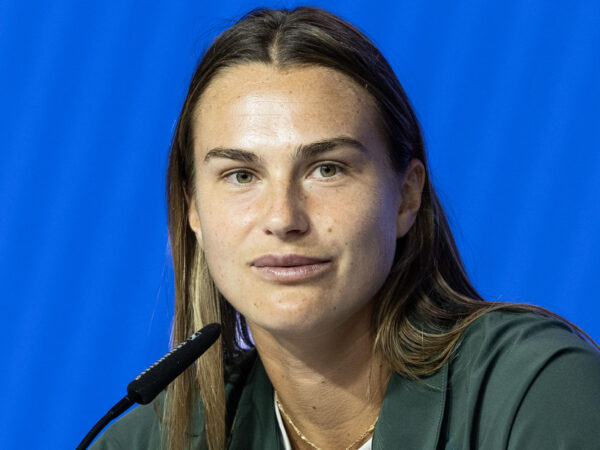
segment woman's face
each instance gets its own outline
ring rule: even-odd
[[[386,278],[392,265],[397,238],[405,234],[413,221],[419,204],[402,202],[411,181],[393,171],[388,161],[385,139],[378,124],[374,101],[368,93],[344,75],[324,67],[307,67],[282,70],[263,64],[245,64],[227,69],[211,82],[197,106],[194,122],[195,194],[189,214],[190,223],[206,256],[211,275],[220,291],[251,325],[272,333],[295,335],[328,329],[354,321],[367,321],[370,302]]]

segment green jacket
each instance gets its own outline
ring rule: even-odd
[[[531,313],[496,311],[485,315],[472,324],[463,335],[451,361],[435,374],[423,380],[415,381],[393,374],[388,385],[373,438],[373,449],[446,450],[467,449],[600,449],[600,354],[561,323]],[[229,448],[239,450],[243,449],[280,450],[283,446],[273,406],[273,390],[260,359],[257,358],[243,385],[236,410]],[[137,407],[111,426],[94,444],[93,449],[160,449],[159,425],[153,406]],[[196,413],[194,448],[205,448],[202,436],[203,413],[199,405]],[[234,390],[243,377],[235,373],[228,379],[227,392]]]

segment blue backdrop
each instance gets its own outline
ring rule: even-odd
[[[2,448],[73,448],[101,415],[125,393],[126,382],[168,350],[173,292],[166,229],[164,177],[169,140],[196,61],[212,37],[257,3],[225,1],[212,4],[197,1],[34,1],[0,0],[0,281],[2,299],[0,444]],[[597,319],[600,308],[595,288],[599,274],[600,184],[600,2],[535,0],[421,1],[365,2],[314,2],[354,22],[370,36],[390,60],[414,104],[425,131],[434,178],[475,286],[489,299],[516,300],[544,305],[578,324],[599,340],[600,330]],[[295,6],[297,2],[266,2],[267,6]]]

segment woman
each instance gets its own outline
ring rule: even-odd
[[[210,321],[223,323],[222,347],[214,346],[195,366],[178,378],[152,408],[138,408],[113,426],[98,442],[99,448],[225,448],[410,448],[593,448],[600,440],[600,357],[565,321],[538,307],[484,302],[467,278],[442,209],[429,179],[420,128],[407,98],[388,63],[368,39],[349,24],[323,10],[302,7],[292,11],[254,10],[217,38],[196,69],[174,136],[168,173],[169,225],[176,281],[174,341],[178,343]]]

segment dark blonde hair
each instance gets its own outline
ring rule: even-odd
[[[293,10],[254,10],[218,36],[202,58],[193,77],[173,138],[167,178],[169,232],[175,273],[175,311],[173,339],[175,345],[209,322],[221,322],[223,329],[221,345],[215,346],[169,387],[164,411],[169,449],[184,448],[194,405],[200,395],[204,406],[206,438],[211,449],[224,448],[226,431],[223,364],[233,364],[252,344],[244,319],[219,293],[210,275],[202,252],[188,223],[188,200],[194,195],[193,118],[196,105],[213,78],[228,67],[257,62],[281,68],[314,65],[333,69],[351,78],[375,99],[389,150],[389,160],[400,175],[414,157],[428,166],[420,127],[406,94],[389,64],[373,43],[352,25],[332,14],[316,8],[301,7]],[[467,277],[444,212],[427,173],[421,206],[414,224],[407,235],[397,241],[394,263],[390,273],[375,299],[372,326],[375,339],[374,349],[402,376],[417,378],[433,373],[446,363],[459,337],[466,327],[486,312],[501,308],[527,309],[554,317],[549,311],[534,306],[484,302]]]

